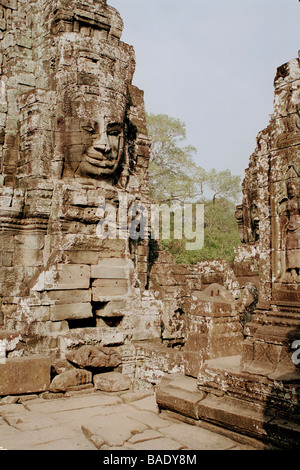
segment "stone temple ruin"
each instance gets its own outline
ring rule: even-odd
[[[192,266],[176,265],[171,255],[161,249],[159,242],[147,237],[130,237],[124,228],[138,207],[149,208],[148,167],[151,143],[146,128],[143,92],[132,84],[135,62],[134,49],[121,41],[123,23],[118,12],[103,0],[74,0],[71,4],[62,0],[2,0],[0,7],[1,53],[0,147],[1,165],[0,209],[1,236],[0,397],[33,393],[48,395],[92,388],[106,390],[155,388],[158,407],[192,424],[204,421],[284,447],[296,447],[299,440],[299,375],[297,348],[300,343],[300,183],[300,60],[295,59],[278,68],[275,80],[274,113],[267,128],[258,135],[256,148],[245,174],[242,205],[237,207],[236,216],[242,244],[237,248],[233,267],[224,261],[202,261]],[[118,222],[118,237],[99,237],[99,221],[109,209]]]

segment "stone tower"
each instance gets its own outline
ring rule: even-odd
[[[149,204],[148,183],[149,140],[146,128],[143,92],[132,85],[135,63],[134,49],[121,41],[123,23],[118,12],[103,0],[73,1],[37,0],[30,2],[9,0],[1,4],[1,102],[0,106],[1,160],[0,214],[1,232],[1,286],[2,290],[0,324],[3,329],[18,332],[22,339],[16,354],[46,353],[53,357],[62,357],[69,346],[87,343],[123,344],[133,339],[146,339],[160,337],[160,303],[143,294],[148,282],[149,242],[138,237],[129,237],[126,231],[130,208]]]

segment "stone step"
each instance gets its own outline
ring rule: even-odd
[[[204,421],[219,427],[245,435],[276,446],[282,448],[300,448],[300,424],[295,419],[285,420],[274,414],[271,414],[271,410],[260,404],[256,403],[252,403],[246,400],[225,395],[219,396],[212,393],[206,393],[197,389],[197,380],[186,377],[180,374],[174,374],[174,377],[170,376],[165,377],[157,387],[156,394],[156,400],[158,405],[161,410],[168,410],[195,420],[195,424]]]
[[[198,404],[205,396],[205,394],[197,389],[197,384],[195,379],[179,374],[174,374],[174,375],[164,377],[156,389],[156,400],[160,409],[165,409],[173,411],[195,419],[199,419],[198,414]]]
[[[197,381],[195,378],[185,375],[182,373],[173,373],[171,374],[165,374],[162,378],[159,385],[163,387],[171,385],[178,388],[183,390],[187,390],[191,392],[196,392],[198,389],[197,385]]]
[[[256,403],[268,408],[275,406],[281,412],[292,413],[298,413],[299,407],[298,393],[299,383],[299,370],[290,370],[278,366],[275,370],[270,372],[263,364],[259,368],[259,364],[253,365],[251,369],[243,370],[242,365],[241,356],[230,356],[207,360],[201,369],[197,381],[199,390],[216,395],[226,395],[231,397],[240,399],[245,402]]]
[[[265,429],[266,423],[270,422],[271,417],[266,416],[264,408],[258,405],[251,404],[235,398],[225,397],[227,396],[220,397],[210,394],[198,405],[198,414],[199,418],[217,425],[224,426],[235,431],[250,435],[254,437],[261,437],[268,436]]]
[[[198,405],[198,415],[200,419],[225,428],[262,440],[266,441],[278,446],[291,449],[300,447],[300,424],[298,423],[278,418],[274,415],[270,415],[268,410],[261,406],[243,401],[239,399],[209,395]]]

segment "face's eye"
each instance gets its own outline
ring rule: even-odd
[[[118,137],[121,134],[122,128],[121,124],[117,123],[110,123],[112,124],[108,124],[107,129],[107,135],[110,136],[114,136]]]
[[[83,129],[90,134],[95,134],[95,129],[91,126],[82,126]]]
[[[120,134],[120,130],[111,130],[113,131],[108,131],[108,135],[113,136],[119,136]]]

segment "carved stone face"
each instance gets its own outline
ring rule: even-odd
[[[83,131],[88,134],[87,140],[89,143],[83,154],[81,162],[76,173],[78,176],[94,176],[98,177],[104,175],[113,175],[117,169],[123,152],[123,141],[124,139],[123,122],[115,122],[108,118],[102,116],[92,121],[87,121],[82,127]]]
[[[75,177],[100,179],[114,175],[119,168],[124,152],[124,135],[125,103],[113,100],[109,104],[95,95],[80,96],[76,101],[72,103],[72,125],[76,127],[77,132],[68,131],[67,154],[67,159],[72,165]]]

